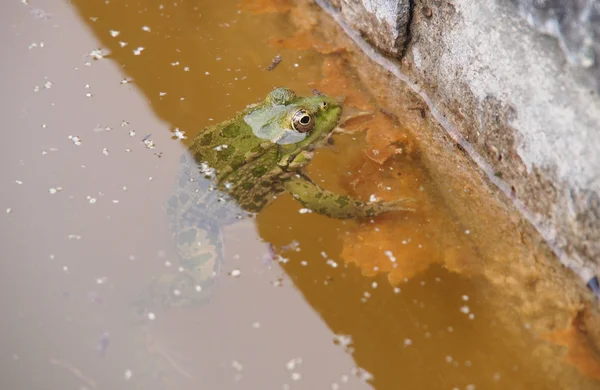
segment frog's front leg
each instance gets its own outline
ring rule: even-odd
[[[405,198],[390,202],[364,202],[344,195],[340,195],[321,188],[306,178],[301,176],[297,176],[285,182],[285,188],[302,204],[306,207],[316,212],[335,218],[343,219],[354,218],[363,218],[372,217],[388,211],[412,211],[414,210],[404,205],[414,200]]]

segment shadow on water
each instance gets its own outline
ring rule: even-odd
[[[452,221],[435,195],[435,185],[419,165],[418,150],[410,161],[398,156],[382,166],[364,158],[365,137],[355,133],[337,137],[335,146],[318,152],[308,172],[315,180],[332,189],[350,192],[348,173],[360,169],[371,172],[383,182],[392,183],[401,179],[385,179],[385,169],[409,172],[401,187],[427,205],[427,212],[399,216],[392,222],[405,228],[396,232],[421,241],[425,250],[406,249],[407,261],[430,264],[429,269],[409,266],[395,276],[401,283],[392,288],[385,273],[366,277],[369,252],[344,252],[358,228],[365,234],[371,230],[352,221],[337,221],[315,214],[299,212],[301,206],[285,195],[259,214],[255,222],[227,228],[225,242],[229,257],[211,303],[201,308],[158,312],[144,354],[156,356],[174,380],[174,388],[236,388],[342,388],[473,389],[477,388],[546,389],[554,387],[542,363],[534,359],[525,331],[521,340],[495,320],[493,307],[477,297],[484,282],[449,271],[448,253],[454,253],[454,264],[477,264],[477,256],[462,236],[463,229]],[[255,15],[239,11],[237,1],[130,2],[73,0],[71,4],[101,44],[103,54],[126,75],[126,85],[133,84],[166,129],[152,135],[159,145],[166,145],[175,128],[185,132],[185,145],[205,127],[223,121],[248,104],[259,101],[275,86],[285,86],[307,95],[322,77],[323,56],[311,50],[277,49],[269,45],[270,39],[294,34],[294,28],[279,14]],[[175,141],[136,163],[126,160],[123,174],[147,172],[143,166],[154,166],[160,188],[150,193],[141,183],[129,185],[138,197],[131,205],[137,212],[114,217],[125,226],[114,237],[94,225],[84,229],[99,242],[85,245],[69,256],[91,257],[87,266],[94,271],[103,261],[111,262],[121,304],[150,277],[156,275],[174,252],[166,249],[170,238],[159,205],[166,200],[176,175],[176,163],[181,149]],[[129,388],[137,374],[128,372],[133,353],[126,341],[139,336],[135,327],[123,326],[126,305],[110,306],[99,315],[80,303],[70,306],[71,315],[99,336],[98,348],[110,348],[106,358],[113,357],[109,368],[97,368],[94,358],[75,351],[69,360],[49,355],[50,366],[68,374],[82,388]],[[154,265],[142,264],[124,269],[118,262],[94,257],[93,249],[111,247],[138,248],[134,257],[154,258]],[[50,332],[58,336],[41,343],[48,350],[62,350],[59,343],[69,339],[59,320],[51,321],[40,315],[37,321],[57,324]],[[279,249],[278,262],[265,265],[263,239]],[[284,59],[273,72],[264,71],[277,53]],[[74,28],[60,36],[61,44],[68,45],[78,30]],[[15,379],[10,383],[45,383],[42,373],[38,379]],[[55,388],[70,382],[52,370]],[[115,105],[127,114],[129,101],[122,98]],[[83,197],[94,179],[87,178],[78,196]],[[226,275],[234,268],[242,270],[239,279]],[[72,214],[78,211],[65,202],[62,210]],[[102,331],[111,323],[110,343]],[[16,280],[28,278],[27,270],[15,275]],[[56,24],[69,14],[57,11]],[[145,115],[138,102],[135,109],[137,117]],[[140,126],[155,129],[161,125],[147,123]],[[391,221],[378,221],[384,231]],[[88,289],[83,281],[78,281],[81,292]],[[62,304],[48,301],[48,307],[58,307]],[[100,300],[91,290],[89,300]],[[365,258],[347,258],[351,253]]]

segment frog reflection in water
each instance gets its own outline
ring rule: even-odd
[[[169,306],[181,306],[205,300],[218,273],[222,261],[221,228],[252,213],[257,213],[271,202],[277,194],[287,191],[305,207],[333,218],[362,218],[371,217],[387,211],[408,210],[405,206],[406,199],[389,202],[365,202],[322,189],[303,173],[303,167],[311,160],[314,148],[325,143],[339,123],[342,107],[337,100],[321,95],[300,98],[290,89],[278,88],[268,94],[264,102],[249,106],[230,120],[206,129],[195,138],[189,149],[193,159],[187,154],[182,157],[180,172],[176,193],[169,199],[168,206],[179,262],[179,272],[163,276],[153,281],[150,300]]]

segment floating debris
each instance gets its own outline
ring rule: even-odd
[[[144,49],[144,47],[141,47],[141,46],[133,50],[134,55],[141,55],[141,54]]]
[[[117,37],[120,33],[120,31],[114,30],[110,30],[109,32],[112,37]]]
[[[269,66],[266,67],[266,71],[271,71],[275,69],[282,61],[283,59],[280,55],[276,55],[272,60]]]
[[[153,140],[151,138],[152,134],[147,134],[142,140],[142,141],[146,147],[146,148],[151,149],[155,149],[155,144]]]
[[[71,135],[69,135],[68,138],[69,139],[73,142],[74,145],[79,146],[81,145],[81,141],[80,137]]]
[[[174,138],[180,140],[187,139],[187,136],[184,135],[185,132],[180,130],[179,128],[175,128],[174,131]]]

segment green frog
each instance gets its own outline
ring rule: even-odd
[[[405,205],[409,198],[390,202],[367,202],[331,192],[318,186],[302,171],[311,160],[314,148],[325,144],[339,124],[343,105],[336,99],[318,94],[307,97],[298,96],[290,89],[278,88],[270,92],[262,103],[250,105],[231,119],[206,129],[195,137],[186,154],[182,158],[176,191],[168,201],[168,212],[179,259],[179,270],[152,281],[150,300],[169,306],[180,306],[200,302],[206,299],[220,270],[222,254],[221,228],[238,220],[254,215],[267,206],[281,193],[287,191],[306,208],[333,218],[368,218],[388,211],[409,210]]]

